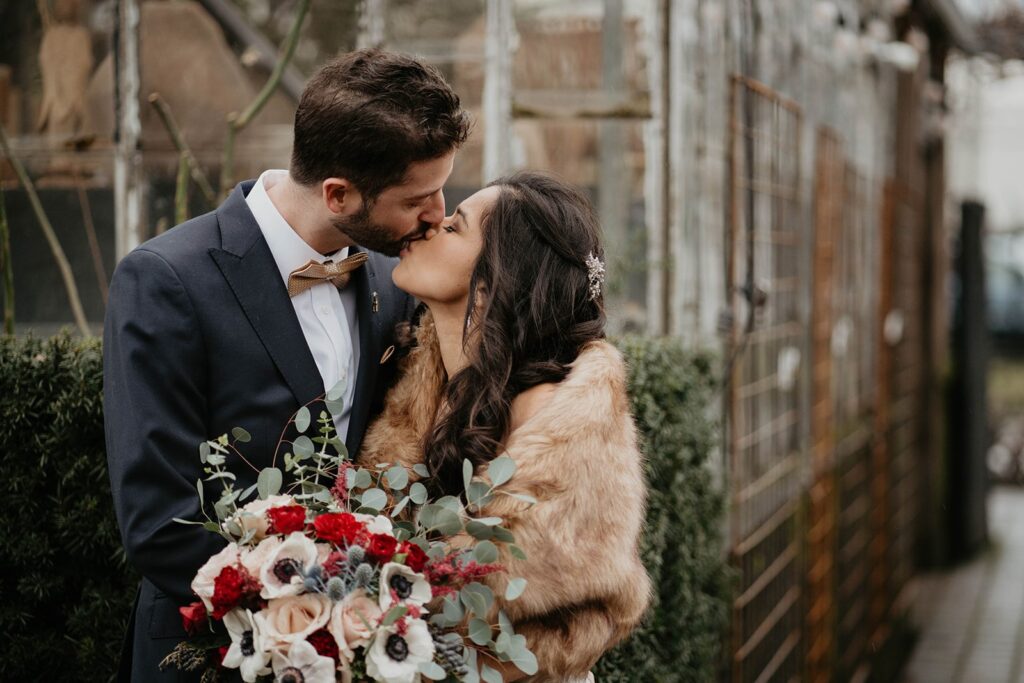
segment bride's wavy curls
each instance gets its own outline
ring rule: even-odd
[[[602,295],[592,299],[586,258],[591,254],[604,261],[599,222],[590,202],[580,191],[549,175],[535,172],[520,172],[492,182],[501,192],[482,222],[483,245],[470,281],[470,301],[466,311],[464,343],[468,364],[445,385],[440,419],[425,439],[424,449],[434,494],[462,495],[462,460],[467,457],[477,468],[498,456],[509,431],[511,402],[520,393],[539,384],[561,382],[569,373],[571,365],[588,342],[605,338],[605,314]]]

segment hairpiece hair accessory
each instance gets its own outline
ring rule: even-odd
[[[601,294],[606,272],[605,266],[591,251],[585,261],[588,273],[589,287],[589,298],[593,301],[597,299]]]

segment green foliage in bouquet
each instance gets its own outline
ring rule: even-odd
[[[0,467],[3,473],[4,504],[0,526],[0,551],[4,564],[0,577],[0,637],[4,642],[0,666],[0,680],[112,681],[139,578],[126,564],[115,520],[104,454],[101,347],[98,340],[82,341],[63,334],[49,340],[0,338]]]
[[[631,401],[648,464],[649,495],[646,531],[642,546],[643,558],[656,590],[648,620],[631,638],[603,657],[594,671],[597,681],[604,683],[642,681],[717,681],[722,646],[728,621],[729,573],[722,547],[723,498],[716,484],[709,464],[718,443],[718,425],[713,421],[717,365],[708,353],[687,351],[675,341],[628,338],[616,341],[629,364]]]

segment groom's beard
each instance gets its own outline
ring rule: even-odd
[[[350,217],[339,219],[334,222],[334,227],[344,234],[356,244],[369,250],[381,253],[388,256],[398,256],[405,243],[411,238],[425,231],[428,226],[423,225],[419,231],[410,235],[405,235],[398,239],[394,239],[387,228],[372,221],[368,204],[364,203],[360,211]]]

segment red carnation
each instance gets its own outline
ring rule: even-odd
[[[202,602],[197,601],[183,607],[179,607],[179,612],[182,617],[182,623],[185,630],[189,635],[194,635],[200,631],[205,629],[207,625],[207,610]]]
[[[333,635],[326,629],[322,628],[314,632],[307,637],[307,641],[311,644],[320,656],[333,658],[336,664],[340,662],[340,656],[338,644]]]
[[[269,533],[289,534],[298,531],[302,531],[305,525],[306,510],[303,506],[297,505],[290,505],[271,508],[266,513],[270,520]]]
[[[365,525],[357,520],[351,513],[327,513],[317,516],[313,523],[316,534],[319,539],[340,545],[344,543],[350,545],[355,543],[365,531]]]
[[[244,578],[237,568],[230,566],[225,566],[214,581],[214,591],[211,601],[214,608],[211,616],[219,621],[225,614],[238,605],[242,598]]]
[[[397,549],[397,540],[392,536],[385,534],[372,534],[366,547],[366,555],[370,560],[380,564],[390,561],[394,555]]]
[[[406,554],[405,564],[415,572],[421,572],[429,559],[425,553],[418,545],[405,541],[401,546],[399,552]]]

